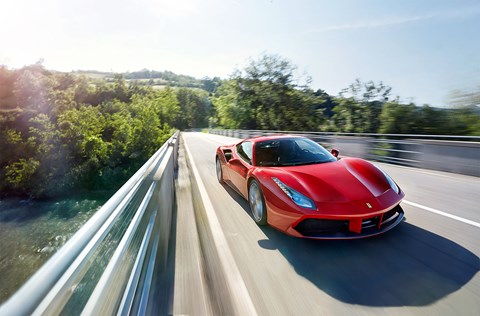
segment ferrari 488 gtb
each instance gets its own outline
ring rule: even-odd
[[[298,237],[330,239],[337,238],[357,238],[379,234],[389,230],[401,222],[404,214],[399,204],[404,196],[403,190],[384,172],[367,161],[356,158],[347,158],[337,159],[338,151],[330,152],[312,140],[302,137],[284,135],[259,137],[244,140],[237,144],[218,147],[216,154],[216,170],[218,181],[226,183],[248,200],[253,218],[258,225],[270,225],[290,235]]]

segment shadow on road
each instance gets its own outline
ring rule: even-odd
[[[403,222],[391,231],[379,236],[355,240],[312,240],[290,237],[268,226],[261,228],[268,238],[257,242],[261,248],[272,250],[279,250],[299,274],[333,297],[345,303],[379,307],[400,306],[425,306],[433,303],[458,290],[472,279],[480,269],[480,260],[476,255],[459,245],[443,237],[418,227],[407,222]],[[225,185],[225,189],[238,204],[250,215],[248,203],[232,189]]]
[[[394,229],[381,236],[366,239],[354,240],[324,241],[299,239],[287,236],[270,227],[263,228],[264,233],[268,236],[269,240],[259,240],[259,245],[266,249],[278,249],[296,270],[301,275],[331,296],[346,303],[370,306],[423,306],[431,304],[460,289],[480,270],[480,261],[478,257],[466,249],[449,240],[405,222]]]

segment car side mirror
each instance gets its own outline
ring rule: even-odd
[[[332,149],[331,152],[334,157],[338,158],[339,152],[338,150],[334,149]]]

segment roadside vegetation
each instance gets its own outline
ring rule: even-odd
[[[456,91],[452,96],[452,108],[440,108],[428,105],[419,106],[413,103],[402,103],[399,97],[392,94],[392,88],[380,82],[356,80],[337,96],[331,96],[321,89],[312,90],[309,85],[309,78],[295,78],[296,67],[288,61],[276,55],[265,55],[256,60],[251,60],[244,69],[236,70],[229,79],[225,80],[212,98],[215,114],[210,120],[212,125],[226,128],[339,132],[360,133],[423,134],[464,135],[480,135],[480,85],[477,91],[471,92]]]
[[[480,90],[468,93],[459,91],[452,94],[452,108],[444,108],[400,102],[400,98],[392,95],[392,88],[380,82],[365,82],[357,80],[335,97],[320,89],[312,90],[309,76],[295,77],[296,66],[278,55],[265,55],[256,60],[251,60],[245,68],[235,70],[228,79],[210,78],[199,79],[166,71],[162,72],[146,70],[122,74],[103,73],[94,71],[80,71],[69,73],[49,71],[39,63],[14,70],[0,66],[0,196],[27,196],[36,198],[57,196],[92,190],[115,190],[129,178],[169,137],[175,129],[204,128],[265,129],[299,131],[316,131],[461,135],[480,135]]]
[[[47,71],[40,63],[15,70],[10,70],[4,67],[0,67],[0,195],[5,196],[27,196],[36,198],[69,195],[79,192],[94,190],[110,190],[119,188],[171,135],[175,128],[185,128],[206,126],[210,111],[209,92],[198,89],[176,88],[167,87],[158,90],[148,86],[127,83],[122,75],[115,75],[110,81],[103,78],[93,78],[82,75]]]

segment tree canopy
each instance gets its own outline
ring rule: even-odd
[[[479,101],[480,89],[476,92],[455,92],[452,96],[454,108],[436,108],[428,105],[418,106],[412,103],[402,104],[399,97],[392,97],[393,89],[382,82],[356,80],[336,96],[332,96],[320,89],[314,92],[309,86],[309,79],[303,85],[295,75],[296,67],[289,61],[277,55],[264,55],[256,60],[250,60],[244,69],[237,69],[228,80],[224,80],[212,98],[215,114],[210,120],[211,124],[224,128],[247,129],[266,129],[291,131],[298,130],[341,132],[355,133],[430,134],[463,135],[480,135],[480,105]]]
[[[257,60],[252,60],[243,71],[239,70],[235,71],[231,78],[223,83],[216,93],[212,101],[218,117],[219,124],[228,128],[264,129],[305,130],[317,129],[319,115],[318,106],[324,101],[307,87],[299,85],[294,75],[295,66],[288,61],[276,55],[266,55]]]
[[[85,190],[105,190],[116,189],[136,171],[161,145],[171,135],[174,128],[206,127],[210,109],[207,91],[195,89],[179,89],[166,87],[160,90],[128,83],[121,75],[115,75],[111,81],[45,70],[41,63],[16,70],[10,70],[4,67],[0,67],[0,193],[38,197],[51,196]]]

